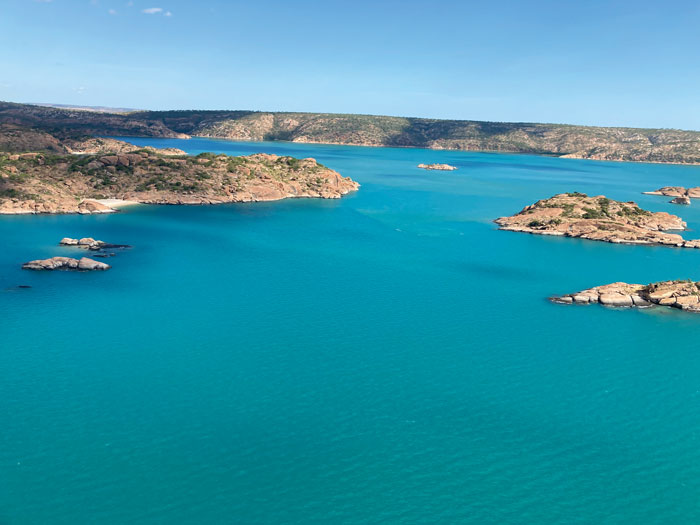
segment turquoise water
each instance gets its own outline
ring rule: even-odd
[[[361,191],[340,200],[291,200],[269,203],[193,207],[138,206],[110,216],[0,217],[0,400],[0,524],[240,523],[244,524],[385,523],[698,523],[700,519],[700,316],[665,309],[639,310],[553,305],[545,297],[619,280],[646,282],[669,278],[700,278],[700,250],[625,246],[497,231],[491,220],[558,192],[576,190],[636,202],[650,210],[678,212],[700,238],[700,206],[678,207],[639,192],[665,185],[699,185],[700,167],[608,163],[525,156],[417,150],[191,140],[128,139],[134,143],[241,154],[260,151],[314,158],[362,183]],[[90,236],[134,247],[108,260],[115,267],[107,273],[29,273],[18,268],[26,260],[78,251],[54,246],[63,236]],[[447,162],[460,168],[455,172],[427,172],[414,167],[420,162]]]

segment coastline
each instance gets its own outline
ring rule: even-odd
[[[700,162],[673,162],[638,160],[602,159],[585,157],[574,154],[539,153],[502,150],[489,150],[418,146],[369,144],[341,142],[302,141],[286,140],[256,140],[192,134],[186,138],[172,137],[155,137],[131,135],[103,135],[105,137],[123,140],[130,138],[147,139],[167,139],[188,140],[193,138],[198,139],[217,140],[226,142],[299,144],[360,147],[387,149],[402,149],[449,152],[456,152],[490,154],[500,154],[572,160],[637,164],[666,165],[695,167],[700,166]]]

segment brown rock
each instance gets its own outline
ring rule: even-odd
[[[110,156],[105,156],[100,158],[99,161],[103,164],[109,166],[113,166],[117,165],[119,161],[119,157],[116,155],[108,155]]]
[[[56,270],[60,269],[75,270],[106,270],[111,267],[106,264],[86,258],[77,259],[65,257],[55,257],[47,259],[30,261],[24,264],[21,268],[31,270]]]
[[[600,304],[612,306],[633,306],[633,301],[632,297],[628,295],[618,294],[601,294],[599,300]]]
[[[670,201],[669,202],[671,203],[685,205],[690,205],[691,201],[689,197],[684,195],[685,196],[679,196],[674,198]]]
[[[93,200],[84,200],[78,204],[78,213],[83,214],[111,213],[115,212],[116,210],[97,201]]]
[[[101,262],[85,257],[84,257],[79,260],[78,265],[78,269],[83,270],[105,270],[111,268],[108,264]]]
[[[629,284],[620,282],[594,288],[575,294],[550,298],[555,302],[564,302],[563,299],[567,297],[572,298],[574,304],[584,303],[583,297],[589,297],[593,294],[599,294],[600,303],[609,306],[623,306],[646,307],[656,305],[679,308],[691,312],[700,312],[700,283],[687,280],[677,280],[675,281],[664,281],[647,285]]]

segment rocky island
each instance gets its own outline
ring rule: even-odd
[[[687,205],[691,204],[691,198],[696,198],[700,197],[700,187],[687,188],[674,186],[667,186],[654,191],[644,192],[644,194],[674,197],[670,202],[676,204],[680,204]]]
[[[83,271],[106,270],[111,269],[110,265],[85,257],[77,259],[66,257],[53,257],[47,259],[30,261],[22,265],[22,269],[33,270],[74,270]]]
[[[0,214],[73,213],[107,213],[115,211],[115,203],[125,202],[163,204],[213,204],[233,202],[267,201],[295,197],[338,198],[359,188],[359,184],[320,164],[315,160],[263,154],[236,157],[206,153],[195,156],[180,155],[175,151],[162,152],[154,149],[126,149],[131,152],[120,154],[54,154],[44,153],[0,154]],[[92,145],[98,151],[104,142]]]
[[[420,163],[417,167],[422,169],[431,170],[449,171],[453,171],[458,169],[457,167],[446,164],[424,164]]]
[[[600,304],[608,306],[629,307],[646,307],[657,305],[672,307],[692,312],[700,312],[700,283],[689,280],[675,280],[652,283],[647,285],[631,284],[620,282],[592,288],[577,293],[549,298],[554,302],[570,304]]]
[[[700,248],[700,240],[686,240],[678,234],[663,233],[670,230],[684,230],[687,224],[679,217],[663,212],[654,213],[640,208],[636,203],[615,201],[602,196],[589,197],[581,192],[559,194],[528,206],[515,215],[508,217],[502,217],[494,221],[499,225],[499,229],[533,234],[563,236],[616,243],[637,244],[655,244],[694,248]]]

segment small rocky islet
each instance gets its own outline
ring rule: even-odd
[[[691,280],[673,280],[653,283],[647,285],[618,282],[588,289],[575,293],[550,298],[553,302],[567,304],[599,304],[607,306],[624,307],[649,307],[658,305],[676,308],[689,312],[700,313],[700,282],[695,282]]]
[[[686,240],[679,234],[665,232],[685,230],[687,225],[680,217],[664,212],[651,212],[643,209],[633,202],[622,202],[609,199],[602,195],[590,197],[583,193],[573,192],[559,194],[528,206],[513,216],[499,218],[495,220],[501,230],[520,232],[542,235],[563,236],[623,244],[662,245],[691,248],[700,248],[700,240]]]
[[[458,169],[457,167],[447,164],[437,164],[439,163],[431,164],[427,164],[421,163],[416,167],[427,170],[448,171],[453,171]]]
[[[97,251],[107,249],[115,249],[130,248],[131,246],[123,244],[115,244],[109,243],[89,237],[77,239],[76,238],[64,237],[58,244],[62,246],[74,246],[87,249],[93,251]]]
[[[678,186],[666,186],[653,191],[643,192],[645,194],[672,197],[674,198],[668,202],[676,204],[689,205],[691,204],[691,199],[700,197],[700,187],[687,188]]]
[[[85,257],[78,259],[67,257],[62,257],[58,256],[45,259],[35,260],[23,264],[21,269],[32,270],[71,270],[84,271],[107,270],[112,267],[108,264]]]
[[[22,269],[31,270],[72,270],[83,271],[106,270],[112,268],[108,264],[86,257],[82,257],[78,259],[69,257],[59,256],[49,258],[33,260],[22,264]],[[68,246],[81,248],[92,251],[99,252],[106,249],[118,249],[129,248],[132,246],[126,245],[109,243],[89,237],[77,239],[76,238],[64,237],[59,241],[59,246]],[[96,253],[93,257],[106,257],[113,256],[115,253]]]

